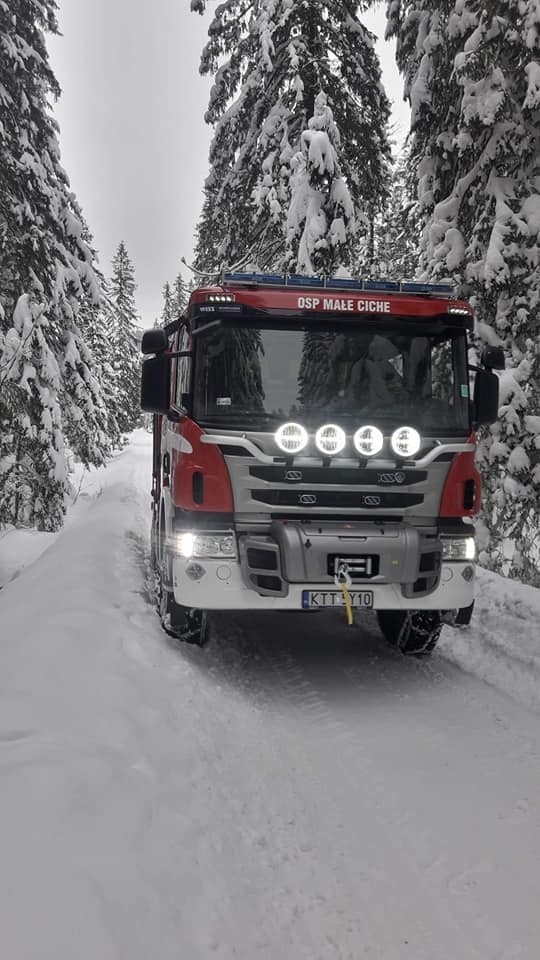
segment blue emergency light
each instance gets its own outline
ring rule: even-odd
[[[448,296],[454,294],[454,289],[451,283],[428,283],[421,281],[404,281],[346,278],[329,278],[325,277],[252,272],[231,272],[224,274],[222,285],[280,286],[378,292],[415,294],[435,296]]]

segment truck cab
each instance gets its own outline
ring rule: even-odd
[[[469,367],[468,337],[473,328],[473,309],[445,284],[234,273],[225,275],[220,284],[194,290],[185,315],[165,329],[151,330],[143,336],[142,409],[154,414],[152,536],[160,614],[164,627],[180,639],[204,643],[209,610],[310,610],[334,607],[351,621],[364,610],[375,610],[384,636],[406,654],[425,655],[435,647],[443,622],[468,623],[474,599],[474,518],[480,507],[481,479],[475,464],[475,429],[497,419],[498,379],[493,370],[503,366],[502,351],[486,347],[480,368]]]

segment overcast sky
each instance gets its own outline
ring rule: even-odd
[[[64,93],[55,110],[61,129],[62,159],[94,237],[103,271],[109,273],[110,261],[120,240],[124,239],[135,266],[138,285],[137,301],[144,325],[151,325],[161,311],[161,290],[166,279],[173,280],[180,267],[180,256],[192,257],[194,231],[202,203],[202,185],[206,175],[210,130],[203,121],[211,81],[198,74],[199,56],[205,40],[209,18],[190,13],[188,0],[87,0],[58,0],[61,37],[48,39],[52,65]],[[402,83],[395,67],[393,45],[383,41],[385,11],[383,6],[363,19],[380,38],[379,50],[387,93],[395,103],[394,118],[403,135],[406,131],[408,112],[401,100]]]

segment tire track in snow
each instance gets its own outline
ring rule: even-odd
[[[389,792],[386,774],[378,759],[367,751],[365,737],[359,737],[354,711],[340,709],[336,717],[336,697],[343,697],[343,688],[335,678],[336,670],[349,686],[365,695],[376,674],[378,695],[383,690],[395,700],[411,703],[419,692],[425,700],[427,690],[431,709],[436,711],[439,692],[443,687],[445,698],[452,700],[452,709],[460,713],[465,708],[471,713],[479,713],[484,726],[488,723],[491,731],[488,746],[493,752],[491,763],[500,759],[497,746],[501,718],[495,715],[490,689],[473,682],[448,665],[426,668],[425,662],[412,661],[384,648],[382,655],[371,641],[360,663],[351,662],[351,644],[339,645],[330,677],[325,677],[321,687],[321,662],[317,663],[317,644],[315,640],[315,656],[310,658],[298,633],[293,644],[288,640],[276,641],[275,630],[265,636],[255,617],[252,628],[259,661],[255,661],[256,684],[266,686],[266,695],[276,699],[278,710],[283,700],[314,727],[320,739],[333,744],[355,776],[361,773],[375,807],[383,812],[383,820],[406,861],[413,861],[426,894],[426,902],[444,903],[475,890],[495,872],[489,858],[477,860],[461,856],[462,866],[456,872],[451,840],[436,826],[422,826],[414,812],[405,812],[398,796]],[[470,920],[474,925],[481,957],[488,946],[492,957],[519,955],[519,940],[512,939],[503,946],[504,938],[489,912],[484,912],[473,902]],[[528,737],[514,736],[507,724],[505,729],[510,738],[511,755],[515,761],[536,757],[537,743]],[[526,798],[516,801],[509,812],[501,814],[501,823],[519,818],[523,824],[530,808]],[[445,907],[452,915],[451,923],[458,926],[467,910],[460,902],[459,908]],[[268,682],[268,671],[262,671],[258,665],[260,658],[274,671],[275,681]],[[531,828],[538,826],[538,813],[534,813],[528,823]],[[520,741],[521,755],[515,753],[516,740]],[[491,938],[484,933],[488,928],[496,931]],[[451,846],[441,849],[441,837]],[[467,754],[466,737],[461,744]],[[485,692],[488,696],[487,704],[481,694]],[[433,883],[439,892],[433,896]]]
[[[339,768],[341,791],[352,796],[357,795],[359,778],[362,778],[363,803],[376,818],[381,836],[385,836],[385,844],[390,847],[388,861],[392,863],[394,872],[403,874],[411,881],[411,851],[403,841],[412,823],[411,816],[398,805],[389,804],[387,785],[376,768],[373,757],[367,748],[365,738],[359,737],[356,729],[343,722],[326,696],[307,676],[306,671],[288,642],[280,643],[277,653],[273,645],[264,644],[258,630],[254,644],[259,653],[259,659],[265,660],[275,677],[275,689],[286,696],[287,706],[299,714],[303,722],[307,720],[310,727],[310,741],[315,741],[340,759]],[[430,904],[432,914],[436,912],[438,929],[445,929],[449,942],[459,944],[463,956],[477,957],[482,956],[463,940],[458,920],[449,914],[446,908],[433,898],[426,869],[416,856],[412,862],[417,888],[421,889],[421,901]],[[407,929],[410,943],[425,941],[429,934],[422,921],[407,917]],[[290,757],[286,767],[294,767],[296,757]],[[308,774],[305,782],[311,782]]]

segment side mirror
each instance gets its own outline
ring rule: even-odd
[[[488,425],[496,421],[498,417],[499,399],[499,381],[496,375],[490,370],[480,369],[476,374],[474,389],[473,408],[473,418],[476,425]],[[488,349],[500,349],[498,348],[485,348]]]
[[[141,376],[141,409],[145,412],[157,414],[168,414],[170,406],[171,370],[170,358],[166,355],[161,354],[143,361]]]
[[[167,335],[164,329],[160,328],[156,328],[145,331],[143,334],[141,344],[141,350],[144,355],[153,354],[159,354],[166,350],[169,344]]]
[[[505,370],[505,358],[503,350],[501,347],[489,346],[485,346],[482,351],[481,356],[481,362],[484,367],[489,370]]]

